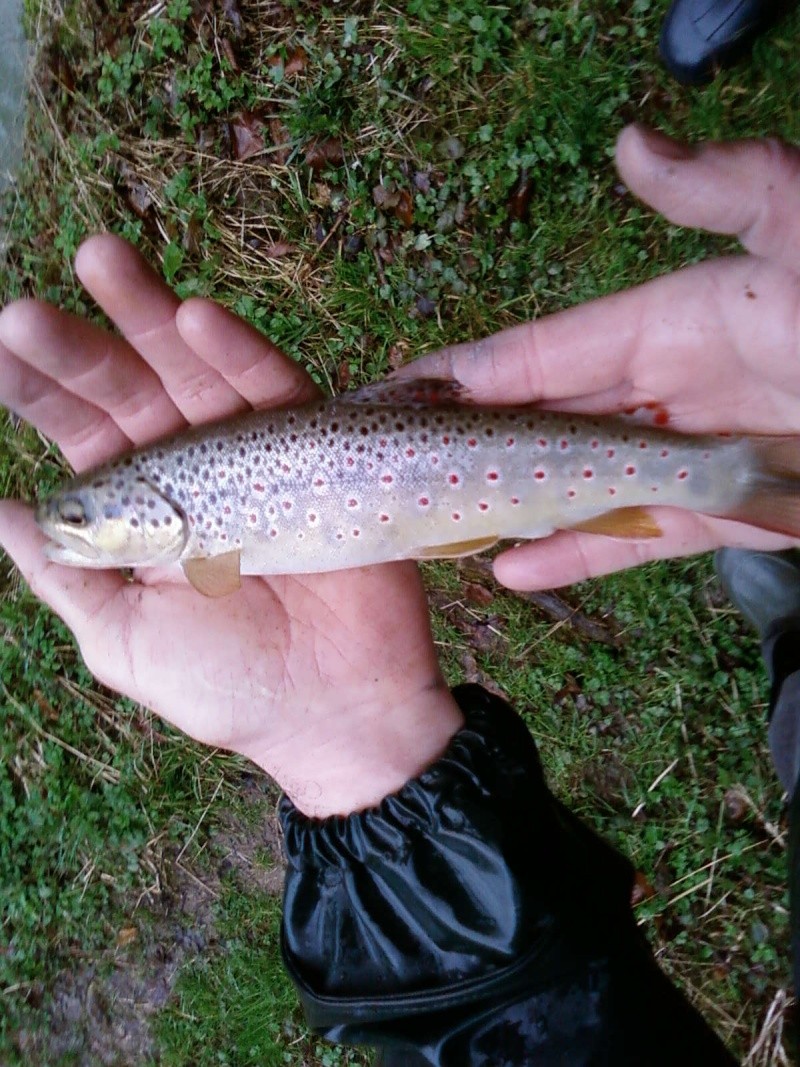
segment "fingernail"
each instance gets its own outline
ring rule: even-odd
[[[690,159],[694,154],[693,146],[672,138],[661,132],[642,125],[637,125],[637,129],[647,148],[650,152],[664,159],[675,161],[684,161]]]

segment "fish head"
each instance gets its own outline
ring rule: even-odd
[[[110,473],[91,475],[68,483],[39,504],[35,514],[37,524],[50,540],[44,551],[51,561],[78,566],[99,568],[166,564],[179,558],[189,538],[188,523],[180,509],[144,477],[115,470]]]

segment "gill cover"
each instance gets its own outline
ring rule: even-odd
[[[182,512],[144,477],[130,475],[121,486],[118,473],[88,475],[68,483],[40,504],[36,511],[36,522],[50,540],[44,551],[53,562],[93,568],[166,564],[179,559],[188,539],[188,525]]]

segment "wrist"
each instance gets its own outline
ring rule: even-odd
[[[346,708],[335,710],[321,723],[319,717],[313,716],[313,737],[302,731],[265,751],[246,754],[275,779],[295,806],[307,817],[320,819],[336,815],[348,815],[374,806],[418,775],[443,754],[453,736],[464,723],[463,714],[441,676],[437,675],[415,691],[365,696],[364,700],[352,700]]]

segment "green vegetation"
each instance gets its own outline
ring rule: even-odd
[[[411,0],[402,14],[389,4],[265,3],[261,0],[174,0],[154,6],[72,0],[62,17],[38,0],[28,14],[40,41],[27,164],[3,209],[10,235],[0,282],[2,300],[34,293],[83,313],[96,314],[75,284],[71,261],[82,238],[102,226],[136,241],[182,295],[213,294],[270,335],[329,389],[370,379],[418,353],[615,290],[727,248],[727,242],[678,230],[633,201],[615,175],[611,158],[618,129],[634,118],[689,136],[779,135],[800,140],[799,17],[795,14],[757,44],[753,60],[698,92],[672,84],[656,62],[655,43],[666,5],[649,0],[489,5],[472,0]],[[238,760],[210,755],[92,683],[65,629],[35,602],[6,565],[1,576],[0,891],[2,895],[0,1057],[1,1062],[212,1064],[366,1064],[365,1055],[324,1047],[306,1032],[276,949],[280,874],[271,789]],[[550,607],[497,591],[483,574],[447,565],[427,569],[440,647],[452,680],[493,678],[529,717],[556,791],[633,858],[642,874],[641,918],[664,964],[739,1054],[752,1050],[751,1064],[780,1063],[779,1015],[764,1023],[788,987],[784,808],[764,747],[765,681],[755,644],[719,594],[707,560],[652,567],[571,589],[563,600],[577,612],[568,623],[554,621]],[[59,475],[60,461],[35,434],[0,415],[0,493],[27,497]]]

